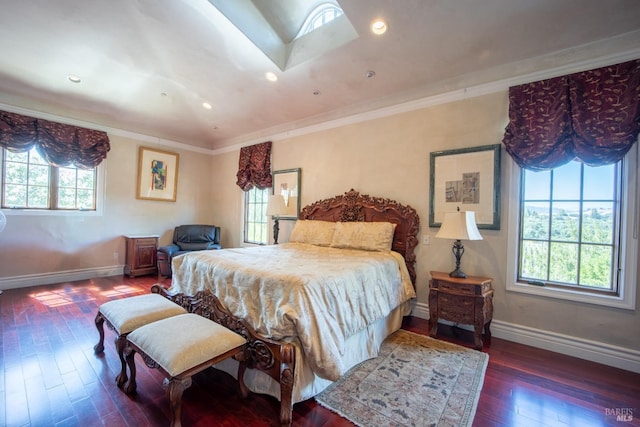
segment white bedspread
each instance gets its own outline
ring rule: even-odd
[[[297,337],[312,368],[318,376],[334,381],[346,372],[338,356],[344,354],[346,338],[388,314],[396,307],[416,295],[401,254],[393,252],[377,252],[323,247],[300,243],[286,243],[271,246],[191,252],[174,258],[171,292],[181,292],[191,296],[203,289],[211,290],[233,314],[247,320],[259,334],[279,340]]]

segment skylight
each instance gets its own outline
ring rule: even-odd
[[[335,0],[247,0],[209,0],[207,1],[257,47],[282,71],[320,56],[357,38],[358,34],[341,8]]]

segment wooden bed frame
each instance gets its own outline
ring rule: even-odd
[[[151,292],[160,294],[182,306],[190,312],[196,313],[212,320],[244,336],[248,342],[246,353],[242,356],[243,362],[239,365],[241,370],[248,368],[263,371],[280,384],[280,423],[287,426],[291,424],[293,404],[292,397],[295,368],[295,347],[291,344],[273,340],[256,333],[254,329],[243,320],[236,317],[227,310],[210,291],[202,291],[192,296],[181,294],[171,294],[160,283],[152,286]],[[352,189],[343,195],[315,202],[303,208],[300,215],[300,219],[348,222],[354,221],[375,222],[385,221],[397,224],[394,235],[392,249],[403,255],[414,287],[416,278],[414,250],[418,243],[419,218],[415,209],[392,200],[364,195]]]

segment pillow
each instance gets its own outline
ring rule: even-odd
[[[336,223],[332,222],[313,220],[298,220],[294,226],[290,235],[289,242],[306,243],[321,246],[330,246],[333,239]]]
[[[397,224],[386,222],[337,222],[335,231],[331,245],[332,247],[341,248],[358,249],[372,251],[390,251],[392,247],[394,232]]]

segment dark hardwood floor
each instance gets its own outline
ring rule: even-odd
[[[100,304],[111,299],[147,293],[156,277],[109,277],[85,281],[4,291],[0,298],[1,333],[0,408],[0,426],[166,426],[169,422],[168,405],[159,372],[138,363],[138,394],[134,397],[125,396],[114,384],[119,365],[113,344],[114,333],[106,331],[105,355],[97,356],[92,351],[98,337],[93,320]],[[495,338],[484,350],[491,356],[473,426],[640,426],[640,375]],[[247,400],[242,400],[236,382],[225,373],[211,369],[195,376],[193,386],[184,392],[182,418],[184,426],[278,426],[279,404],[274,398],[252,394]],[[350,426],[350,423],[310,400],[294,405],[293,426]],[[452,336],[448,327],[440,326],[441,338],[467,346],[472,346],[472,337],[465,331],[458,339]],[[403,328],[427,335],[427,320],[407,317]],[[630,422],[616,421],[615,411],[631,417]]]

